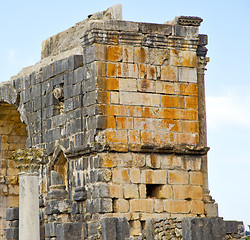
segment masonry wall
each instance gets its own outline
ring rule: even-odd
[[[129,22],[114,20],[95,20],[84,26],[84,32],[81,38],[82,46],[82,54],[72,54],[42,66],[27,74],[19,77],[8,83],[8,88],[0,86],[0,96],[1,108],[6,103],[15,105],[19,111],[23,129],[27,128],[27,134],[20,133],[19,144],[13,150],[24,147],[24,139],[28,148],[45,148],[48,163],[39,167],[41,200],[40,204],[43,230],[48,240],[56,237],[55,224],[70,223],[85,225],[85,238],[96,239],[100,236],[100,220],[105,217],[126,217],[130,226],[130,235],[137,236],[144,230],[147,218],[199,217],[210,215],[208,205],[214,207],[214,201],[208,196],[206,156],[208,150],[204,135],[206,128],[204,120],[204,73],[206,61],[206,36],[199,35],[198,28],[202,19],[194,17],[180,17],[170,24],[156,24]],[[52,169],[61,174],[65,186],[52,186]],[[4,137],[6,133],[1,132],[1,144],[5,145]],[[1,167],[1,179],[7,175]],[[4,181],[1,190],[8,185]],[[12,125],[3,119],[3,124]],[[14,123],[15,127],[19,127],[20,123]],[[43,48],[45,55],[50,53]],[[50,49],[55,55],[56,49]]]

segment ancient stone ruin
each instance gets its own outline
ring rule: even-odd
[[[41,61],[35,65],[24,69],[9,81],[0,84],[0,239],[52,239],[109,239],[221,239],[233,237],[237,239],[242,231],[242,222],[226,222],[218,216],[217,205],[209,194],[207,168],[206,118],[205,111],[204,74],[207,61],[206,52],[207,36],[198,33],[202,18],[181,16],[164,24],[157,24],[122,21],[121,5],[116,5],[104,11],[96,13],[69,29],[45,40],[42,45]]]

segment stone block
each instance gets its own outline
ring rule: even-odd
[[[117,76],[116,69],[117,71],[116,64],[115,63],[107,63],[107,76],[110,77],[116,77]]]
[[[99,222],[89,222],[87,225],[87,230],[88,228],[87,234],[88,232],[88,237],[91,239],[95,239],[95,238],[97,235],[100,227]]]
[[[83,233],[82,235],[83,225],[82,223],[61,223],[63,224],[58,224],[56,227],[56,234],[57,240],[77,240],[82,239],[85,237]]]
[[[191,203],[191,213],[198,214],[204,214],[204,202],[201,200],[192,200]]]
[[[222,239],[226,239],[225,223],[222,218],[216,217],[212,217],[210,218],[184,218],[182,222],[182,228],[183,240],[191,240],[210,239],[217,240]]]
[[[160,65],[167,64],[169,60],[170,55],[168,49],[164,49],[150,48],[149,51],[149,63],[153,65],[157,65],[162,66]]]
[[[45,224],[45,233],[46,237],[55,237],[57,236],[56,232],[56,228],[59,223],[55,222],[51,223],[49,223]]]
[[[156,197],[157,198],[164,199],[173,197],[172,196],[172,189],[170,185],[158,185],[158,187],[157,185],[153,191],[152,195]]]
[[[143,92],[154,93],[156,92],[156,84],[154,80],[140,79],[139,79],[137,83],[137,89],[139,92]],[[147,78],[150,79],[154,79],[156,78],[155,73],[156,75],[156,71],[152,68],[150,70],[148,66],[148,71]]]
[[[108,198],[97,198],[99,199],[87,200],[86,201],[86,212],[89,213],[103,213],[112,212],[113,208],[112,201],[112,199]]]
[[[110,92],[110,103],[117,104],[119,103],[119,93],[117,92]]]
[[[147,193],[146,186],[145,184],[139,184],[139,192],[140,198],[145,199],[147,197]]]
[[[72,55],[74,56],[70,56],[68,59],[69,67],[69,71],[71,71],[83,66],[83,55]]]
[[[189,176],[187,172],[185,171],[173,170],[169,170],[168,173],[168,184],[188,184],[189,178]]]
[[[164,207],[164,211],[168,212],[169,213],[189,213],[190,209],[190,202],[189,202],[185,200],[163,200]]]
[[[178,69],[178,80],[181,82],[187,82],[196,83],[197,81],[197,70],[196,68],[180,67]]]
[[[143,170],[141,173],[141,181],[142,183],[151,184],[166,184],[167,182],[167,172],[163,170]]]
[[[137,91],[137,80],[135,79],[125,79],[121,78],[120,80],[119,78],[119,89],[120,91],[135,92]]]
[[[161,105],[162,107],[173,108],[184,108],[185,104],[184,102],[184,98],[185,97],[181,96],[166,95],[161,97]]]
[[[122,63],[118,65],[117,66],[117,77],[126,78],[131,78],[135,79],[138,78],[138,68],[137,64],[126,63]]]
[[[129,232],[129,225],[127,220],[125,217],[121,218],[117,218],[111,217],[113,218],[104,218],[101,220],[102,238],[104,240],[111,240],[109,239],[116,240],[125,240],[128,238],[129,238],[130,233]]]
[[[167,156],[162,157],[162,168],[167,169],[171,169],[180,168],[182,163],[182,158],[178,156],[171,155],[167,155]]]
[[[118,221],[117,218],[103,218],[101,221],[102,237],[103,240],[104,240],[115,239],[113,240],[117,239],[117,237],[116,226]]]
[[[140,170],[136,168],[131,168],[130,171],[130,179],[132,183],[140,183]]]
[[[133,63],[133,47],[131,46],[124,45],[123,48],[123,62],[126,62]]]
[[[96,183],[93,187],[92,197],[95,198],[105,198],[109,197],[109,193],[108,184],[106,183]]]
[[[133,129],[133,118],[131,117],[116,117],[116,123],[117,129]]]
[[[17,227],[13,228],[7,228],[6,231],[6,239],[17,240],[19,239],[19,228]]]
[[[128,221],[125,217],[120,217],[119,219],[118,217],[117,232],[117,240],[126,240],[128,237],[129,239],[130,233]]]
[[[9,221],[7,224],[8,227],[10,228],[14,228],[19,226],[19,220],[12,220],[14,221]]]
[[[75,192],[73,196],[73,200],[76,201],[83,201],[87,199],[87,192],[85,188],[86,187],[79,187],[75,189]]]
[[[117,168],[113,170],[112,173],[112,179],[114,183],[128,183],[130,180],[129,172],[128,169],[118,168]]]
[[[152,199],[131,199],[130,202],[130,211],[135,212],[143,212],[152,213],[154,209],[154,200]]]
[[[46,203],[45,212],[46,215],[59,214],[66,213],[70,213],[72,210],[72,201],[70,200],[52,200]]]
[[[182,161],[181,164],[181,168],[185,170],[194,171],[200,171],[201,169],[201,158],[199,157],[193,157],[185,156]]]
[[[130,233],[133,237],[133,235],[137,235],[137,236],[141,233],[142,229],[141,222],[138,220],[133,220],[135,221],[130,221]]]
[[[191,172],[189,173],[190,179],[190,184],[195,185],[203,185],[203,174],[200,172]]]
[[[176,81],[177,79],[177,67],[173,66],[161,66],[161,75],[160,79],[166,81]]]
[[[138,186],[135,184],[126,184],[128,185],[124,185],[123,190],[124,188],[124,198],[126,199],[139,198]]]
[[[129,204],[128,200],[120,199],[116,199],[118,200],[114,200],[114,211],[119,213],[120,212],[128,212],[129,210]]]
[[[225,227],[226,233],[243,233],[244,231],[244,226],[243,222],[239,221],[224,221],[225,223]]]
[[[155,199],[155,204],[154,209],[156,213],[162,213],[164,209],[163,206],[163,201],[161,200]]]
[[[191,26],[187,26],[175,25],[172,30],[173,32],[171,33],[175,36],[187,38],[187,39],[192,38],[197,38],[199,34],[198,27]]]
[[[134,62],[137,63],[148,63],[148,48],[146,47],[135,47],[134,50]]]
[[[146,220],[146,224],[145,228],[146,232],[145,230],[146,239],[151,240],[155,239],[154,238],[154,222],[155,222],[153,218],[148,219]]]
[[[170,51],[170,65],[180,66],[191,67],[196,68],[197,66],[197,59],[196,52],[189,51],[171,50]]]
[[[114,61],[118,62],[122,60],[122,47],[120,46],[108,46],[106,50],[107,52],[107,61]]]
[[[189,185],[174,185],[173,188],[173,199],[178,199],[195,200],[199,200],[203,199],[203,190],[201,186]]]
[[[17,207],[15,208],[7,208],[6,211],[6,220],[8,221],[19,220],[19,208]]]
[[[197,96],[186,96],[185,99],[185,108],[197,110],[195,109],[198,109],[198,100]]]

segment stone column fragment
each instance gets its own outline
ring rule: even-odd
[[[38,173],[21,172],[19,175],[19,240],[40,240],[40,233],[39,212],[39,203],[38,180]]]

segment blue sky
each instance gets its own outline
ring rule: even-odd
[[[200,28],[200,33],[207,34],[209,38],[208,51],[210,62],[207,66],[206,79],[206,93],[208,136],[208,145],[211,149],[208,155],[209,173],[209,184],[212,196],[218,202],[220,215],[226,219],[232,219],[243,220],[245,224],[250,224],[250,210],[249,206],[250,192],[249,188],[250,178],[250,158],[249,154],[250,136],[250,78],[248,72],[250,68],[250,27],[250,0],[227,1],[223,0],[196,1],[192,0],[186,1],[182,0],[176,1],[164,0],[146,1],[139,0],[113,1],[109,0],[103,1],[57,0],[29,1],[10,0],[12,1],[0,1],[0,29],[1,33],[0,44],[0,81],[7,81],[12,76],[18,73],[22,68],[35,63],[39,61],[42,41],[53,35],[70,27],[76,23],[86,18],[89,14],[107,9],[111,5],[119,3],[123,4],[123,20],[162,23],[180,15],[201,16],[204,20]]]

